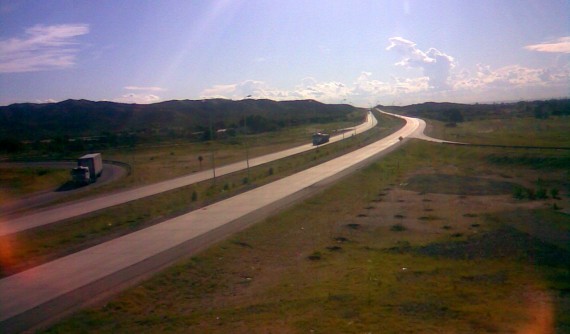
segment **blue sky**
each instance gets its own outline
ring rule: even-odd
[[[46,102],[73,99],[103,100],[133,103],[150,103],[175,99],[198,99],[216,97],[239,99],[249,96],[279,100],[312,99],[327,103],[345,102],[361,106],[380,104],[401,105],[428,101],[487,102],[568,97],[570,93],[570,2],[566,0],[424,1],[280,1],[231,0],[191,1],[34,1],[0,0],[0,105],[22,102]]]

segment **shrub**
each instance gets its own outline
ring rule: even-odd
[[[553,189],[550,189],[550,193],[551,197],[555,199],[559,199],[559,189],[555,188],[551,188]]]
[[[193,202],[197,201],[198,197],[197,192],[194,190],[192,193],[191,198],[192,202]]]
[[[542,188],[538,188],[535,195],[537,199],[544,199],[548,198],[547,194],[547,190],[546,189],[541,187]]]
[[[513,190],[513,197],[516,199],[521,200],[525,198],[525,189],[517,186]]]
[[[320,260],[322,256],[322,254],[320,252],[316,251],[314,252],[310,255],[309,254],[308,259],[313,261]]]
[[[394,224],[396,225],[392,225],[390,229],[391,231],[395,231],[398,232],[407,230],[407,228],[401,224]]]

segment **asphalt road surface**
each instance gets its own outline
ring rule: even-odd
[[[5,278],[0,281],[0,332],[9,333],[30,329],[119,291],[179,259],[187,256],[280,210],[321,190],[326,185],[377,159],[381,155],[397,147],[402,138],[410,137],[420,128],[419,120],[406,117],[407,124],[394,134],[348,154],[261,187],[164,222]]]
[[[0,236],[8,235],[29,229],[53,223],[128,202],[207,180],[213,177],[212,169],[204,171],[150,185],[110,194],[106,194],[95,198],[77,201],[18,217],[0,216]],[[253,167],[293,155],[308,151],[315,148],[311,143],[267,155],[249,159],[249,166]],[[349,137],[353,134],[358,134],[373,128],[377,123],[377,119],[369,112],[365,122],[351,129],[345,129],[349,132],[331,137],[330,141],[325,145],[339,141]],[[216,168],[216,177],[236,172],[247,168],[246,160]]]

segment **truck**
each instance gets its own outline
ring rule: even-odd
[[[102,175],[103,166],[102,157],[100,153],[91,153],[93,154],[88,154],[81,157],[77,159],[77,166],[71,170],[71,175],[74,182],[82,185],[91,183],[96,182],[97,178]]]
[[[314,134],[313,134],[312,138],[313,146],[316,146],[329,142],[330,136],[329,134],[319,132]]]

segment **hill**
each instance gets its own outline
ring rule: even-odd
[[[399,114],[415,117],[431,119],[452,123],[466,121],[495,118],[526,117],[546,118],[552,115],[570,115],[570,99],[561,99],[559,100],[537,101],[524,101],[513,103],[487,104],[473,104],[441,103],[429,102],[405,106],[376,106],[382,110]]]
[[[220,99],[208,100],[175,100],[145,105],[108,102],[97,102],[85,100],[68,100],[57,103],[39,104],[23,103],[0,107],[0,131],[2,137],[20,140],[38,140],[57,137],[81,137],[128,133],[174,133],[180,135],[207,130],[211,124],[214,129],[231,128],[238,128],[243,125],[244,116],[247,120],[248,131],[253,132],[267,131],[286,126],[311,122],[327,122],[345,120],[358,117],[355,113],[356,108],[348,105],[329,105],[311,100],[289,101],[255,100],[251,99],[236,101]]]

